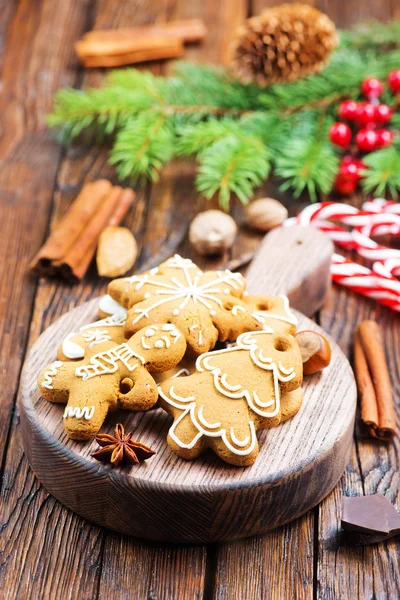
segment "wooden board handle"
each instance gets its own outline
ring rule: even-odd
[[[315,313],[322,305],[329,291],[331,282],[330,269],[333,245],[327,235],[315,228],[299,226],[276,228],[266,235],[257,254],[249,267],[246,276],[248,284],[248,291],[253,294],[286,294],[292,307],[309,316]]]

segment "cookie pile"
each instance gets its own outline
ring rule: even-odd
[[[242,275],[228,271],[202,271],[190,260],[176,255],[157,267],[143,274],[114,280],[109,284],[108,295],[101,299],[99,306],[99,320],[84,326],[66,337],[58,349],[58,360],[43,369],[38,379],[39,390],[45,400],[67,404],[63,416],[65,431],[74,440],[88,440],[99,432],[108,412],[121,408],[136,411],[150,410],[159,399],[159,405],[174,418],[168,436],[168,444],[175,453],[186,459],[194,459],[210,447],[224,462],[244,467],[255,462],[258,453],[257,430],[274,427],[297,413],[304,397],[301,388],[303,372],[302,357],[295,337],[296,321],[286,297],[256,296],[245,292],[246,282]]]

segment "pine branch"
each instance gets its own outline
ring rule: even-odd
[[[364,170],[362,173],[364,177],[362,184],[364,191],[368,193],[373,192],[379,196],[383,196],[388,190],[393,198],[397,198],[400,187],[400,145],[397,143],[390,147],[370,154],[363,158],[363,162],[367,165],[368,169]]]
[[[112,135],[115,141],[110,154],[110,162],[117,165],[119,177],[135,180],[141,176],[154,180],[162,166],[176,155],[196,157],[199,163],[196,185],[208,198],[218,193],[222,207],[227,208],[232,193],[245,203],[272,168],[278,176],[284,179],[283,188],[293,187],[296,196],[306,189],[314,201],[319,192],[329,192],[338,167],[338,157],[326,136],[327,126],[336,113],[338,103],[345,98],[358,98],[360,83],[367,75],[385,78],[388,72],[400,65],[400,22],[386,25],[378,24],[343,33],[341,47],[333,54],[327,67],[320,73],[292,83],[275,85],[262,89],[254,85],[243,85],[222,68],[178,62],[174,75],[170,78],[156,77],[149,72],[132,69],[117,70],[110,73],[103,88],[83,91],[67,89],[57,92],[53,112],[48,119],[49,125],[61,130],[63,140],[67,142],[83,133],[95,134],[98,139]],[[363,183],[365,190],[389,188],[393,193],[399,188],[397,150],[389,149],[369,155],[365,161],[372,161]],[[391,125],[400,128],[400,117],[395,113]],[[388,94],[386,100],[392,102]]]
[[[378,21],[371,21],[371,22],[358,25],[352,31],[341,31],[341,46],[365,50],[369,50],[372,48],[377,48],[382,51],[391,47],[400,47],[400,21],[394,21],[387,23],[382,23]]]
[[[163,113],[156,113],[152,111],[148,111],[141,114],[135,119],[130,120],[122,130],[117,134],[114,146],[110,154],[110,164],[117,164],[117,172],[122,179],[129,178],[134,182],[142,175],[151,180],[156,180],[161,167],[174,156],[175,134],[173,126],[169,118]]]
[[[318,113],[310,112],[307,119],[297,125],[276,160],[275,174],[286,180],[281,186],[282,191],[293,187],[296,198],[306,189],[312,201],[316,201],[319,191],[326,193],[331,189],[333,181],[338,169],[339,160],[327,137],[327,130],[332,121],[328,118],[322,118]]]
[[[202,151],[200,158],[200,164],[196,183],[197,189],[210,199],[218,191],[220,206],[227,211],[231,193],[236,194],[242,203],[246,203],[251,195],[254,187],[261,184],[263,180],[267,178],[270,169],[269,165],[267,148],[260,140],[254,137],[243,135],[239,137],[232,135],[218,140]]]

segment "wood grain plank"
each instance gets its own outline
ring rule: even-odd
[[[19,422],[16,417],[13,425],[4,476],[5,485],[2,500],[6,508],[1,512],[4,544],[2,548],[1,581],[7,581],[7,593],[12,599],[17,589],[23,598],[34,597],[62,597],[62,585],[69,590],[69,598],[97,598],[104,543],[104,532],[68,511],[47,494],[34,477],[27,464],[18,438]],[[47,33],[40,30],[39,44],[44,55],[41,60],[44,65],[52,61],[41,91],[47,103],[38,95],[35,99],[41,109],[41,119],[50,110],[53,92],[60,87],[72,82],[77,66],[72,50],[73,41],[82,35],[86,22],[90,28],[93,22],[87,22],[86,13],[91,18],[90,3],[77,2],[83,11],[71,20],[66,9],[59,17],[59,29],[50,36],[57,35],[67,56],[67,63],[71,76],[68,80],[54,61],[54,46],[46,45]],[[56,318],[71,307],[104,290],[107,282],[98,278],[92,268],[82,284],[73,288],[59,282],[39,281],[30,331],[29,344]],[[57,176],[52,224],[60,218],[76,195],[84,181],[112,174],[106,165],[106,151],[96,148],[89,152],[88,148],[73,146],[68,151]],[[127,15],[146,23],[149,17],[149,3],[135,2],[117,3],[100,1],[95,12],[96,26],[117,26],[126,23]],[[48,212],[37,202],[31,202],[32,207],[25,217],[24,230],[29,232],[24,243],[30,243],[26,252],[26,265],[43,240]],[[40,141],[45,140],[50,149],[42,160],[42,173],[36,176],[50,201],[54,184],[55,170],[51,173],[43,172],[43,166],[48,167],[46,160],[51,151],[58,158],[62,149],[50,140],[50,133],[44,132]],[[145,191],[138,195],[128,223],[139,236],[145,213]],[[18,179],[28,190],[28,179],[38,166],[32,153],[37,148],[27,140],[21,145],[26,157],[24,180]],[[32,225],[36,212],[43,223],[41,229],[37,226],[32,236]],[[37,16],[25,15],[33,32],[37,27]],[[90,84],[95,85],[101,78],[100,71],[90,74]],[[18,231],[17,220],[8,223],[9,228]],[[33,179],[32,193],[39,191],[37,181]],[[43,19],[53,17],[47,6]],[[18,164],[14,153],[10,164]],[[154,6],[152,15],[153,19],[159,7]],[[25,556],[23,561],[17,561],[21,553]],[[19,534],[13,538],[12,533],[16,528]],[[49,78],[52,84],[47,88],[45,83]],[[89,78],[85,77],[82,83],[89,83]],[[6,542],[7,537],[13,540],[12,544]],[[35,283],[30,279],[32,290]],[[7,268],[13,269],[13,262]],[[21,285],[18,278],[15,285]]]
[[[58,7],[56,20],[54,20],[54,4],[46,0],[34,3],[21,0],[13,13],[3,14],[5,20],[10,19],[2,67],[2,85],[0,99],[3,120],[0,147],[0,187],[3,204],[0,225],[1,255],[8,258],[1,262],[1,285],[2,311],[1,334],[1,371],[2,393],[0,413],[0,439],[5,440],[18,376],[26,345],[33,298],[36,286],[35,281],[26,275],[27,265],[34,251],[43,238],[46,230],[54,180],[61,152],[44,126],[44,117],[50,109],[53,92],[61,85],[73,84],[76,74],[72,66],[72,42],[81,33],[86,21],[88,2],[68,0]],[[92,579],[98,567],[99,546],[95,537],[90,536],[91,526],[83,523],[78,533],[82,544],[92,551],[85,568],[74,581],[71,576],[80,558],[78,554],[71,556],[65,574],[66,579],[52,580],[53,566],[60,560],[57,550],[58,525],[60,513],[66,515],[64,535],[69,536],[71,516],[39,487],[23,456],[17,433],[17,416],[13,424],[3,476],[1,501],[0,584],[5,598],[39,597],[43,591],[42,584],[48,578],[61,595],[62,586],[75,590],[77,597],[88,596],[88,589],[93,589]],[[7,447],[3,443],[0,449],[1,454]]]
[[[34,251],[41,241],[46,230],[55,174],[60,155],[60,149],[52,140],[44,126],[44,118],[50,107],[52,93],[60,86],[73,82],[74,74],[70,68],[72,42],[74,38],[70,30],[64,30],[63,25],[66,20],[70,21],[73,29],[79,33],[83,24],[87,2],[64,2],[56,24],[51,23],[49,2],[45,0],[34,4],[21,0],[9,24],[6,48],[2,67],[2,85],[0,93],[0,108],[2,115],[2,134],[0,142],[0,189],[2,200],[2,213],[0,221],[0,256],[8,258],[0,263],[0,296],[2,300],[2,317],[0,327],[0,360],[2,367],[0,375],[2,398],[0,405],[0,439],[6,439],[17,381],[26,343],[35,284],[34,280],[26,274],[27,265]],[[0,462],[5,448],[2,443],[0,450]],[[49,43],[47,49],[41,40],[47,39]],[[12,15],[6,13],[5,20]]]
[[[313,556],[312,552],[313,542],[313,520],[309,515],[305,515],[294,522],[270,532],[268,534],[234,542],[221,544],[217,547],[215,563],[216,567],[215,585],[213,598],[217,600],[248,600],[265,598],[278,599],[311,599],[313,595]]]
[[[382,492],[399,510],[400,505],[398,461],[399,451],[399,442],[398,438],[388,445],[369,439],[362,423],[358,421],[356,425],[356,439],[348,468],[338,487],[320,506],[320,516],[318,570],[317,574],[319,597],[326,598],[346,597],[350,592],[355,597],[395,598],[400,594],[400,574],[398,557],[400,550],[400,543],[396,539],[373,546],[362,548],[349,548],[344,546],[340,530],[340,521],[343,495],[365,495]],[[347,355],[352,355],[353,333],[358,323],[366,318],[377,320],[382,328],[386,354],[388,358],[397,409],[397,426],[400,427],[399,390],[400,379],[398,353],[400,334],[400,322],[397,314],[376,305],[371,301],[335,288],[332,293],[330,300],[321,312],[321,326],[327,327]],[[337,319],[336,314],[341,314],[341,319]]]

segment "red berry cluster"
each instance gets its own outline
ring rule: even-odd
[[[364,80],[361,85],[361,91],[367,101],[357,102],[353,100],[344,100],[339,107],[338,114],[341,120],[346,122],[337,122],[332,125],[329,131],[329,138],[331,143],[345,150],[349,150],[354,136],[354,153],[364,154],[391,145],[394,139],[393,133],[385,127],[389,122],[392,116],[392,109],[386,104],[380,103],[379,99],[384,89],[383,82],[376,78],[372,77]],[[334,184],[334,190],[344,196],[354,192],[361,177],[360,170],[366,168],[362,161],[353,154],[349,154],[344,156],[341,162],[339,171]],[[400,92],[400,69],[391,72],[388,77],[387,82],[390,89],[393,94]]]

